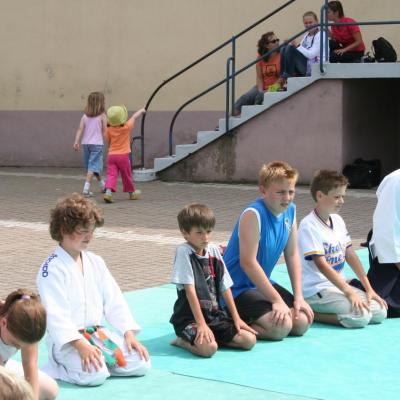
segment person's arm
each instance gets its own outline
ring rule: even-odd
[[[85,126],[84,122],[84,118],[82,117],[78,128],[76,132],[75,139],[73,146],[73,147],[75,151],[79,151],[80,149],[80,145],[81,139]]]
[[[105,113],[103,113],[102,116],[101,120],[102,128],[102,134],[105,142],[108,143],[107,128],[107,117]]]
[[[210,343],[215,340],[213,332],[211,330],[208,326],[204,318],[197,295],[195,289],[194,285],[190,284],[185,284],[184,289],[192,312],[197,326],[197,333],[195,343],[201,345],[205,341]]]
[[[243,321],[240,317],[238,312],[230,289],[226,289],[222,294],[222,296],[226,305],[227,309],[228,309],[238,333],[240,333],[240,330],[243,329],[248,331],[256,335],[259,333],[253,329]]]
[[[357,276],[358,277],[366,292],[368,306],[370,306],[370,302],[372,299],[378,302],[382,307],[387,308],[387,304],[385,300],[380,297],[373,289],[370,283],[359,258],[351,245],[346,250],[345,257],[346,261]]]
[[[350,302],[353,308],[360,309],[364,308],[368,309],[368,305],[364,303],[360,296],[356,292],[353,287],[349,285],[341,274],[340,274],[329,265],[324,256],[313,256],[313,260],[315,264],[321,273],[332,283],[339,289],[343,292]]]
[[[131,125],[133,127],[135,123],[136,119],[137,119],[141,116],[146,113],[146,109],[145,108],[141,108],[141,109],[137,111],[131,116],[127,122],[127,124]]]
[[[38,362],[38,344],[31,344],[21,347],[21,352],[22,364],[25,378],[31,386],[36,400],[40,399],[39,398],[39,391],[38,368],[37,364]]]
[[[272,303],[273,315],[273,322],[278,325],[283,324],[285,317],[289,317],[291,313],[289,308],[271,283],[257,260],[257,255],[260,235],[258,221],[256,216],[253,211],[248,211],[243,214],[240,222],[239,237],[240,265],[246,274],[261,293]]]
[[[303,311],[306,315],[309,323],[312,323],[314,316],[312,309],[304,299],[302,292],[302,274],[301,263],[298,249],[297,232],[296,220],[294,220],[289,238],[284,250],[284,255],[293,291],[294,299],[294,316],[297,320],[300,311]]]
[[[258,90],[258,91],[263,92],[264,90],[264,83],[262,71],[262,68],[259,62],[256,65],[256,86]]]
[[[362,36],[360,31],[353,31],[352,34],[354,41],[354,42],[349,45],[345,47],[340,49],[334,50],[335,53],[339,55],[342,55],[347,52],[351,51],[361,45],[363,42]]]
[[[317,32],[314,37],[314,39],[312,43],[312,46],[308,49],[300,45],[296,49],[302,54],[308,59],[313,59],[319,56],[320,54],[320,39],[321,35],[320,32]]]

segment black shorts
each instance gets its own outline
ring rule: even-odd
[[[225,344],[230,343],[238,332],[232,320],[229,316],[219,315],[211,321],[207,323],[208,327],[210,328],[214,335],[215,339],[218,344]],[[175,332],[178,336],[194,345],[194,343],[197,333],[197,329],[196,322],[192,321],[187,325],[180,331],[175,327]]]
[[[262,316],[273,310],[272,309],[272,303],[261,293],[256,289],[251,289],[241,294],[235,298],[235,304],[240,316],[246,323],[250,324],[254,322]],[[277,291],[280,295],[288,307],[292,308],[294,301],[294,296],[287,290],[281,286],[277,284],[273,284],[273,286]]]

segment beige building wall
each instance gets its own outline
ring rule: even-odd
[[[107,104],[124,103],[132,110],[141,107],[158,84],[171,75],[220,43],[285,2],[284,0],[98,0],[1,0],[2,22],[0,26],[0,46],[2,57],[0,65],[0,111],[78,111],[83,109],[86,97],[90,91],[101,90],[105,92]],[[230,53],[227,49],[204,63],[203,68],[195,68],[162,90],[150,109],[159,111],[174,110],[190,97],[224,77],[226,59]],[[237,48],[237,67],[247,64],[255,57],[257,40],[263,32],[273,29],[282,40],[302,29],[301,16],[305,11],[312,10],[318,13],[323,0],[298,0],[281,13],[240,39]],[[358,20],[400,19],[400,2],[396,0],[343,0],[346,14]],[[373,39],[382,35],[392,42],[400,53],[400,26],[362,27],[363,35],[368,48]],[[188,110],[214,111],[224,109],[224,91],[221,89],[192,106]],[[238,78],[237,94],[241,93],[254,83],[254,68]]]

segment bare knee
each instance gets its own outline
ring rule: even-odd
[[[209,358],[213,356],[216,352],[218,349],[218,345],[215,341],[211,341],[213,342],[207,343],[197,344],[193,346],[196,348],[196,354],[203,357]]]
[[[258,338],[260,339],[273,340],[277,341],[282,340],[289,334],[292,329],[292,322],[290,318],[285,318],[282,324],[277,325],[273,322],[271,313],[268,313],[257,320],[253,326],[254,329],[258,331]]]
[[[245,350],[249,350],[253,348],[256,343],[256,336],[252,333],[245,330],[241,330],[240,334],[235,335],[233,341],[237,347],[238,347]]]
[[[39,399],[42,400],[53,400],[57,397],[59,390],[58,386],[55,380],[48,376],[43,374],[43,375],[39,377]]]
[[[292,324],[292,328],[290,332],[290,335],[295,336],[303,336],[305,333],[309,328],[311,324],[309,322],[307,317],[305,313],[301,312],[300,312],[297,319],[293,319]]]

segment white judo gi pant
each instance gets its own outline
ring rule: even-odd
[[[82,371],[81,359],[77,350],[70,344],[63,345],[61,349],[57,349],[53,345],[49,350],[49,354],[50,362],[48,366],[44,368],[53,378],[78,385],[85,386],[95,386],[102,385],[109,376],[144,376],[151,367],[151,362],[142,359],[134,349],[129,353],[123,336],[106,328],[102,328],[105,334],[121,349],[127,364],[124,368],[117,365],[111,367],[107,366],[103,357],[103,366],[97,371],[93,366],[91,372]]]
[[[351,303],[341,290],[335,287],[321,290],[319,293],[305,299],[315,313],[336,314],[341,325],[347,328],[362,328],[369,324],[380,324],[386,317],[387,312],[385,308],[381,307],[379,303],[372,299],[369,311],[364,308],[361,310],[356,310],[352,309]],[[365,304],[367,300],[366,293],[354,287],[352,289],[362,298]]]

